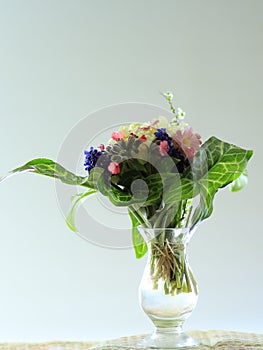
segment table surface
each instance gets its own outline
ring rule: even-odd
[[[198,347],[194,347],[195,350],[214,349],[223,349],[227,350],[233,349],[237,350],[248,349],[263,349],[263,334],[233,332],[227,331],[209,330],[211,331],[188,331],[187,333],[200,341],[202,345]],[[0,350],[85,350],[90,349],[93,345],[99,349],[137,349],[141,348],[135,345],[138,340],[142,339],[146,335],[137,335],[135,336],[125,337],[107,341],[102,343],[94,342],[68,342],[58,341],[42,343],[0,343]],[[184,349],[190,349],[189,347]]]

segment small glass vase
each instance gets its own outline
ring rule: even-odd
[[[198,296],[198,290],[196,282],[187,259],[187,246],[194,232],[194,229],[182,228],[173,229],[169,228],[155,229],[151,229],[140,227],[138,228],[148,247],[148,257],[146,265],[139,288],[140,305],[155,327],[153,333],[145,338],[142,336],[112,340],[103,342],[91,348],[92,350],[121,349],[175,349],[182,348],[189,349],[202,344],[182,331],[182,326],[185,321],[191,314],[196,305]]]
[[[151,229],[139,227],[140,232],[148,246],[148,257],[147,262],[140,285],[139,290],[140,305],[155,327],[153,334],[142,340],[139,345],[147,348],[172,349],[197,346],[198,342],[182,331],[182,325],[191,314],[196,305],[198,297],[198,288],[187,258],[187,246],[194,231],[187,228],[169,229]]]

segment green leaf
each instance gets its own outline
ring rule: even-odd
[[[30,161],[22,166],[15,169],[10,173],[12,174],[25,171],[33,172],[39,174],[51,177],[58,179],[64,183],[71,185],[78,185],[91,188],[95,188],[94,183],[90,182],[87,177],[78,176],[67,170],[62,166],[55,162],[49,159],[43,158],[39,158]]]
[[[196,192],[196,188],[193,180],[188,178],[178,176],[178,174],[169,174],[171,175],[166,183],[164,195],[164,202],[167,204],[171,204],[179,201],[184,200],[191,198],[192,198],[196,195],[195,190]]]
[[[75,224],[75,216],[76,210],[80,203],[84,198],[97,192],[97,190],[91,189],[89,191],[79,194],[77,194],[71,198],[72,202],[72,206],[70,211],[66,219],[66,222],[69,227],[72,231],[77,232],[77,230]]]
[[[120,188],[116,187],[118,186],[111,185],[111,187],[107,194],[108,197],[111,202],[116,206],[127,206],[133,204],[134,204],[134,201],[132,199],[132,194],[126,191],[124,191]]]
[[[195,194],[200,193],[200,202],[194,213],[192,220],[193,225],[203,220],[211,215],[213,210],[213,199],[217,191],[239,178],[245,171],[247,164],[253,153],[253,151],[243,149],[234,145],[226,143],[214,137],[212,137],[203,145],[197,153],[192,168],[192,177],[195,181]]]
[[[90,174],[88,180],[89,184],[93,187],[92,188],[98,189],[103,195],[107,196],[108,194],[109,189],[109,185],[107,186],[105,182],[104,175],[105,170],[103,168],[99,167],[94,167],[90,172]]]
[[[162,178],[158,173],[149,176],[145,178],[135,179],[133,180],[142,180],[142,184],[136,185],[133,193],[129,190],[121,187],[113,183],[108,191],[107,195],[112,203],[117,206],[129,206],[135,204],[139,204],[142,206],[146,206],[158,203],[162,198],[161,194],[163,186],[163,182],[165,182],[165,178]]]
[[[252,151],[243,149],[234,145],[222,141],[214,137],[212,137],[204,143],[196,154],[193,162],[186,172],[179,177],[171,178],[171,181],[167,180],[167,184],[165,188],[164,199],[165,204],[177,206],[178,202],[187,199],[193,198],[199,195],[199,203],[194,212],[191,220],[192,226],[210,216],[213,210],[213,200],[215,195],[218,190],[234,182],[233,187],[234,190],[239,190],[246,184],[247,174],[245,171],[247,164],[253,153]]]
[[[132,210],[131,206],[130,208],[129,206],[128,211],[132,224],[132,240],[136,258],[138,259],[143,257],[146,253],[147,251],[147,245],[140,234],[137,227],[143,223],[143,221],[138,218],[136,211]]]
[[[245,169],[243,173],[235,180],[230,184],[230,191],[232,192],[236,192],[242,189],[247,185],[248,181],[248,176],[247,169]]]

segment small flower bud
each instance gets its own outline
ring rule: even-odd
[[[120,174],[120,167],[118,163],[116,162],[111,162],[108,167],[108,170],[114,175],[118,174],[119,172]]]

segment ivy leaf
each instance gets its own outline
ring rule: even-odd
[[[178,174],[169,174],[171,175],[166,183],[164,195],[164,201],[166,204],[170,204],[183,200],[187,199],[192,198],[196,195],[195,191],[197,190],[192,179],[187,178],[178,176]]]
[[[75,215],[77,208],[82,200],[83,199],[88,196],[93,194],[97,192],[97,190],[91,189],[89,191],[79,194],[77,194],[71,198],[72,202],[73,203],[70,211],[66,219],[66,222],[68,226],[72,231],[77,232],[77,230],[75,224]]]
[[[58,179],[66,184],[73,185],[78,185],[91,188],[95,188],[94,183],[89,181],[87,177],[78,176],[71,172],[66,169],[62,166],[52,160],[44,158],[39,158],[30,161],[22,166],[15,169],[10,173],[10,175],[15,173],[27,171],[51,177]]]
[[[200,194],[200,202],[194,213],[192,220],[192,226],[205,219],[211,215],[213,210],[213,200],[215,195],[218,190],[237,180],[245,171],[247,164],[253,153],[253,151],[243,149],[232,144],[226,143],[212,136],[200,149],[197,153],[192,168],[192,176],[195,181],[195,193]]]
[[[129,206],[128,211],[132,224],[132,240],[136,258],[139,259],[143,257],[146,253],[148,249],[146,244],[141,235],[139,232],[137,227],[143,223],[143,222],[140,221],[136,215],[136,212],[131,209]]]
[[[248,176],[247,169],[245,169],[243,173],[235,180],[230,184],[230,191],[232,192],[236,192],[242,189],[247,185],[248,181]]]
[[[201,147],[195,155],[193,163],[181,177],[174,178],[168,185],[164,194],[164,202],[169,205],[173,204],[176,205],[179,201],[193,198],[199,195],[199,203],[194,212],[191,221],[193,226],[199,222],[207,218],[212,214],[213,208],[213,200],[216,193],[219,189],[224,187],[233,182],[233,190],[239,190],[247,183],[246,179],[247,175],[246,170],[247,163],[253,154],[253,151],[243,149],[232,144],[227,143],[220,140],[215,137],[210,137]]]

